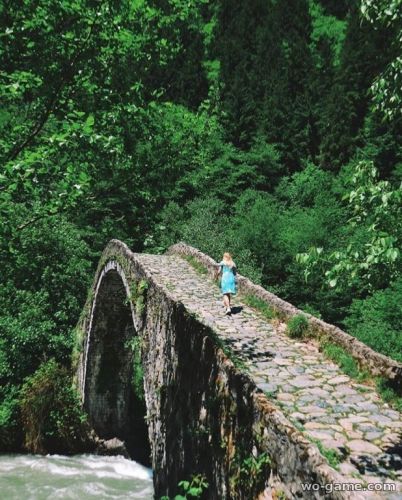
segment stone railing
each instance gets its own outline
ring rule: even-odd
[[[325,337],[331,342],[341,347],[355,359],[360,367],[367,369],[375,377],[380,376],[387,380],[400,395],[402,391],[402,364],[390,358],[375,351],[354,337],[339,328],[313,316],[301,310],[258,285],[254,284],[247,278],[238,274],[238,282],[239,292],[243,294],[250,294],[257,297],[267,303],[278,315],[286,321],[297,315],[304,315],[308,320],[310,332],[318,338]],[[212,258],[193,247],[181,242],[170,247],[168,253],[192,257],[206,268],[210,276],[214,275],[217,263]]]

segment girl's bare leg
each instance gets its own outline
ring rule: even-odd
[[[230,295],[228,294],[224,294],[223,297],[223,301],[224,305],[226,308],[230,307]]]

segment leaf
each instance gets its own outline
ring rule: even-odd
[[[198,487],[192,487],[188,490],[187,494],[191,496],[198,497],[202,493],[202,489]]]
[[[183,480],[178,483],[180,487],[181,487],[186,491],[187,491],[190,485],[190,482],[185,480]]]
[[[94,122],[95,121],[94,118],[93,114],[90,114],[87,118],[84,125],[83,130],[86,133],[91,133],[93,128]]]

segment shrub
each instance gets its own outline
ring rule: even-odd
[[[389,403],[392,406],[399,411],[402,412],[402,397],[396,393],[394,388],[390,386],[389,381],[382,378],[376,379],[376,386],[379,393],[385,402]]]
[[[181,240],[207,254],[217,261],[221,260],[223,252],[230,251],[233,256],[240,273],[250,279],[255,283],[261,283],[261,266],[257,264],[254,255],[238,235],[238,222],[232,213],[229,217],[228,211],[223,202],[217,199],[209,197],[207,198],[198,198],[187,203],[183,208],[170,204],[163,209],[160,215],[161,223],[157,228],[156,239],[159,243],[154,247],[150,247],[156,249],[165,248],[174,243]]]
[[[344,322],[347,329],[351,334],[375,350],[396,360],[402,363],[402,333],[401,329],[402,319],[402,310],[401,306],[402,298],[402,279],[400,278],[393,283],[389,288],[374,292],[373,295],[361,300],[354,300],[347,317]]]
[[[192,480],[183,480],[178,483],[178,486],[181,490],[180,494],[176,495],[172,500],[200,499],[207,490],[209,485],[204,475],[200,474],[190,476]],[[170,497],[166,496],[162,496],[160,500],[170,500]]]
[[[72,331],[84,303],[88,285],[92,275],[90,259],[93,255],[88,245],[84,240],[85,232],[80,230],[60,216],[40,220],[18,232],[12,247],[0,248],[2,266],[0,290],[0,387],[9,384],[20,386],[25,378],[33,373],[44,359],[54,358],[64,365],[69,362],[71,350],[74,340]]]
[[[311,305],[307,303],[308,304],[302,304],[298,306],[301,309],[306,313],[307,313],[317,318],[323,319],[322,318],[321,312],[318,309]]]
[[[137,336],[131,340],[130,344],[133,354],[133,368],[131,384],[136,398],[142,402],[145,402],[144,383],[144,374],[141,357],[141,338]]]
[[[20,421],[20,411],[18,397],[18,388],[12,385],[11,387],[3,388],[2,401],[0,405],[0,448],[1,452],[13,452],[20,451],[23,437],[22,435]]]
[[[71,386],[71,379],[67,371],[58,365],[53,359],[40,366],[34,374],[26,379],[22,387],[20,399],[22,420],[25,439],[25,446],[28,451],[35,453],[74,453],[88,448],[88,428],[85,415],[81,409],[77,393]]]
[[[294,316],[288,321],[287,326],[286,333],[292,338],[302,338],[307,331],[309,326],[307,318],[303,314],[299,314]]]

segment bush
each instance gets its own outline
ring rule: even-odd
[[[72,330],[76,323],[85,300],[89,282],[92,277],[90,257],[93,256],[89,247],[82,238],[82,234],[77,227],[58,216],[41,221],[20,231],[14,243],[16,249],[0,247],[2,265],[2,282],[0,286],[0,386],[8,384],[21,385],[25,377],[33,373],[44,359],[54,358],[59,362],[66,365],[69,361],[73,342]]]
[[[288,321],[287,326],[286,333],[292,338],[302,338],[307,331],[309,325],[306,316],[300,314],[294,316]]]
[[[377,389],[384,401],[388,403],[393,407],[400,412],[402,412],[402,397],[398,395],[398,394],[393,387],[391,387],[390,381],[379,377],[376,381],[376,385]]]
[[[130,344],[133,354],[133,368],[131,384],[136,398],[143,403],[145,402],[144,381],[144,374],[141,357],[141,338],[137,336],[132,339]]]
[[[88,428],[85,415],[81,409],[77,393],[71,386],[71,379],[67,371],[58,365],[53,359],[43,364],[39,368],[32,376],[28,377],[22,387],[20,399],[22,420],[25,439],[25,447],[29,452],[38,453],[74,453],[88,449]]]
[[[348,317],[345,319],[344,323],[349,333],[375,350],[396,360],[402,363],[402,310],[401,306],[402,300],[402,279],[400,278],[387,289],[374,292],[372,296],[362,300],[354,300],[350,308]]]
[[[0,452],[15,452],[20,451],[23,438],[21,430],[20,414],[20,410],[18,398],[18,388],[14,386],[2,388],[2,401],[0,405]]]

